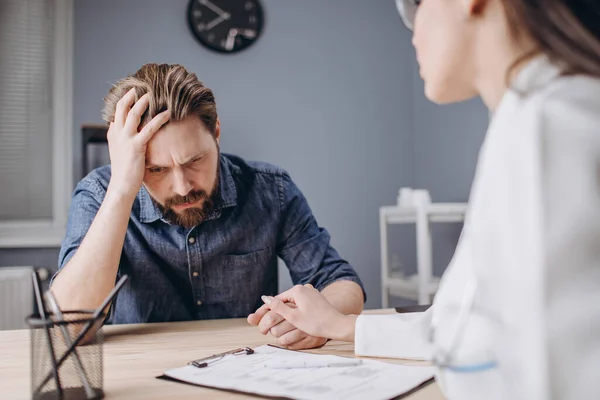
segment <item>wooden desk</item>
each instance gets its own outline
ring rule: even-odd
[[[168,323],[105,326],[104,361],[104,391],[107,399],[233,399],[252,398],[248,396],[154,379],[165,370],[185,365],[189,360],[244,346],[255,347],[272,342],[268,336],[262,336],[255,327],[248,325],[245,319],[220,320]],[[0,331],[0,399],[30,399],[30,355],[29,332],[26,330]],[[349,356],[353,356],[353,344],[332,341],[322,348],[311,352]],[[443,398],[435,382],[405,398],[412,400],[442,400]]]

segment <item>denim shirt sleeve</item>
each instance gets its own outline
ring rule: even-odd
[[[314,217],[306,199],[299,189],[293,182],[286,172],[281,176],[280,189],[281,224],[278,237],[277,250],[278,256],[286,263],[294,284],[305,284],[310,283],[320,291],[333,282],[345,280],[358,283],[366,297],[362,282],[355,271],[338,253],[330,244],[330,236],[326,229],[319,227]]]
[[[74,255],[85,237],[99,209],[104,197],[105,191],[99,183],[92,179],[88,178],[79,182],[73,194],[69,211],[66,233],[65,237],[61,245],[58,262],[58,270],[52,279],[53,280]]]

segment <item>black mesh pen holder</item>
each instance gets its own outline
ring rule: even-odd
[[[83,399],[99,399],[104,397],[103,388],[103,338],[102,327],[103,317],[92,319],[93,312],[81,311],[63,312],[60,319],[51,314],[45,320],[36,315],[26,318],[30,328],[31,358],[31,398],[36,400],[47,399],[76,400]]]

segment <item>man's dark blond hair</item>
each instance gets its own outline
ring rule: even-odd
[[[135,73],[117,82],[110,90],[104,100],[103,118],[107,123],[114,122],[116,103],[130,90],[135,87],[136,101],[146,93],[150,94],[148,110],[142,115],[141,124],[143,125],[150,121],[154,116],[168,109],[170,113],[170,121],[180,121],[191,115],[196,115],[214,136],[217,119],[216,104],[212,90],[204,86],[194,73],[188,72],[183,66],[176,64],[158,64],[150,63],[144,65]]]

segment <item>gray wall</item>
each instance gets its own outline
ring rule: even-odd
[[[262,38],[247,51],[234,55],[223,55],[210,52],[199,45],[188,31],[185,16],[187,0],[79,0],[75,3],[74,132],[78,133],[82,123],[99,123],[102,98],[109,89],[109,83],[131,73],[145,62],[181,63],[196,74],[215,92],[222,122],[222,149],[248,159],[268,161],[286,168],[307,197],[319,222],[331,232],[334,246],[356,267],[364,281],[369,296],[368,307],[378,307],[380,302],[378,206],[394,203],[400,186],[424,187],[431,190],[435,201],[466,201],[477,154],[488,116],[479,101],[441,108],[431,104],[423,97],[423,84],[418,76],[409,34],[402,26],[392,0],[262,0],[267,18]],[[459,229],[449,228],[436,233],[436,269],[441,270],[451,254]],[[410,265],[414,262],[414,247],[403,233],[392,237],[398,245],[392,248]],[[75,175],[79,177],[80,154],[75,155]],[[0,251],[0,263],[4,263],[7,251]],[[79,149],[80,143],[76,136],[73,148]]]

